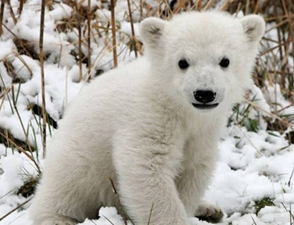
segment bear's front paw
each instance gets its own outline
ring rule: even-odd
[[[74,223],[65,221],[46,221],[41,224],[43,225],[75,225],[78,223]]]
[[[78,223],[74,221],[69,219],[64,220],[60,219],[49,219],[44,221],[40,224],[43,225],[75,225]]]
[[[203,220],[207,221],[211,223],[216,223],[221,221],[224,216],[224,213],[221,208],[217,206],[207,202],[202,202],[198,207],[195,216],[201,220]]]

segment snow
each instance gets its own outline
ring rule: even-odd
[[[53,10],[49,12],[49,16],[53,18],[51,19],[58,20],[62,20],[62,19],[70,17],[71,13],[73,9],[67,5],[62,3],[54,5],[53,4],[54,9]]]
[[[255,132],[247,128],[249,121],[245,120],[244,126],[238,125],[240,118],[232,117],[232,121],[218,146],[219,150],[219,159],[212,184],[206,194],[206,198],[222,207],[228,216],[219,224],[228,225],[246,225],[250,224],[265,225],[289,225],[294,202],[294,146],[288,143],[285,135],[275,131],[266,131],[267,125],[263,116],[268,116],[267,112],[279,110],[280,114],[287,115],[294,113],[294,107],[283,97],[280,85],[267,83],[265,91],[253,85],[248,98],[255,107],[250,107],[248,118],[259,121],[260,128]],[[30,110],[31,105],[42,106],[40,62],[24,54],[19,54],[13,41],[13,35],[5,28],[0,41],[0,72],[1,76],[0,87],[8,88],[13,85],[15,93],[2,91],[0,105],[0,127],[8,130],[17,139],[25,142],[27,137],[32,145],[38,151],[25,155],[14,149],[0,145],[0,218],[28,199],[16,194],[19,189],[29,177],[38,176],[36,165],[29,159],[31,155],[42,169],[43,161],[42,157],[41,117]],[[77,49],[78,33],[76,29],[65,33],[56,29],[56,25],[65,19],[69,18],[74,9],[63,3],[54,3],[52,10],[46,12],[45,23],[44,50],[46,55],[45,66],[46,110],[56,122],[60,119],[66,106],[75,98],[87,82],[79,79],[79,67],[71,51]],[[104,28],[110,20],[110,10],[100,8],[102,3],[98,1],[91,1],[91,7],[98,6],[96,13],[99,17],[100,33],[102,37],[98,39],[98,33],[93,34],[91,57],[93,68],[89,75],[86,63],[82,63],[83,79],[93,76],[101,70],[106,71],[113,67],[111,45],[111,32],[105,32]],[[24,9],[16,24],[12,20],[8,8],[4,10],[5,25],[19,38],[26,40],[34,49],[38,53],[40,6],[40,0],[29,0],[24,5]],[[128,37],[131,33],[131,25],[128,19],[127,1],[118,0],[116,6],[117,30],[117,44],[119,66],[126,64],[135,58],[134,52],[129,51],[127,45]],[[99,209],[100,220],[87,220],[82,224],[86,225],[95,224],[100,225],[113,224],[117,225],[124,224],[122,219],[114,207]],[[27,212],[29,202],[0,221],[0,225],[31,225]],[[11,64],[16,77],[22,80],[22,84],[12,84],[13,78],[4,65],[5,60]],[[255,203],[265,198],[271,199],[273,205],[265,206],[256,214]],[[136,37],[140,39],[138,28],[139,13],[134,15],[134,26]],[[210,224],[191,217],[192,224],[203,225]],[[17,16],[18,0],[11,0],[11,4]],[[248,101],[239,106],[242,113],[248,108]],[[51,126],[47,126],[47,133],[51,135],[55,131]],[[275,39],[277,35],[273,29],[268,35]],[[83,44],[83,54],[88,55],[87,45]],[[139,0],[135,0],[133,6],[134,11],[139,4]],[[13,95],[18,111],[19,117],[14,107]],[[156,5],[155,1],[148,0],[148,4]],[[83,1],[82,5],[87,5],[87,1]],[[241,11],[238,16],[244,16]],[[277,102],[280,104],[268,104]]]
[[[1,48],[0,58],[2,59],[4,58],[13,52],[15,48],[15,46],[12,40],[8,40],[6,41],[0,42],[0,50]]]

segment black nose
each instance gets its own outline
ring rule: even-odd
[[[194,92],[194,96],[195,100],[204,104],[209,103],[215,100],[216,96],[216,92],[214,92],[210,90],[198,90]]]

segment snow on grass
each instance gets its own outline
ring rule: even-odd
[[[267,131],[267,123],[264,118],[271,110],[280,110],[280,114],[289,115],[294,114],[294,108],[289,101],[285,99],[278,83],[273,86],[267,83],[266,90],[261,91],[257,86],[253,86],[249,99],[259,110],[254,109],[248,102],[239,106],[239,111],[232,114],[230,123],[219,145],[219,159],[213,182],[206,194],[206,198],[223,208],[227,216],[221,224],[226,225],[247,225],[251,224],[266,225],[289,225],[294,218],[291,209],[294,203],[293,173],[294,169],[294,146],[289,144],[285,134],[274,131]],[[20,188],[30,178],[38,176],[38,169],[29,157],[33,157],[42,170],[41,117],[32,110],[33,106],[42,106],[40,74],[40,64],[38,58],[23,53],[19,53],[12,39],[16,37],[28,42],[29,47],[38,55],[40,0],[28,0],[16,24],[14,24],[7,6],[4,11],[5,25],[9,30],[5,29],[0,41],[0,70],[1,76],[0,83],[1,91],[0,112],[0,133],[4,129],[8,130],[15,139],[7,139],[9,148],[0,143],[0,218],[9,213],[0,223],[2,225],[31,225],[27,213],[28,203],[11,212],[28,199],[17,194]],[[76,28],[65,31],[56,29],[56,25],[69,20],[74,9],[70,6],[63,3],[56,3],[46,13],[44,44],[46,57],[45,69],[46,110],[53,120],[58,121],[62,116],[64,109],[75,97],[85,85],[86,81],[79,81],[80,69],[77,62],[77,56],[71,53],[77,50],[78,37]],[[83,78],[87,79],[112,68],[111,32],[105,28],[110,21],[110,11],[104,7],[95,12],[100,20],[96,23],[101,26],[101,30],[93,30],[91,59],[92,63],[92,70],[89,75],[86,63],[82,63]],[[131,32],[130,24],[126,18],[127,1],[119,0],[116,6],[118,51],[119,67],[135,59],[134,52],[129,50],[129,44]],[[110,224],[121,225],[125,223],[114,207],[99,209],[100,220],[87,220],[81,224],[88,225],[93,224],[102,225]],[[35,151],[27,155],[23,154],[20,149],[12,148],[14,142],[18,140],[26,142],[27,137]],[[139,1],[135,1],[133,5],[136,37],[140,39],[138,30],[140,18],[137,8]],[[18,0],[11,0],[12,9],[17,16]],[[209,224],[196,218],[191,218],[192,223],[202,225]],[[91,7],[101,7],[101,2],[91,1]],[[11,72],[5,63],[9,62],[12,66],[15,77],[11,76]],[[88,54],[87,46],[83,43],[82,50],[84,56]],[[52,126],[48,126],[47,134],[53,134],[54,130]],[[272,35],[277,40],[276,30],[272,30],[268,35]],[[150,6],[158,4],[154,1],[147,0]],[[252,122],[257,121],[258,127],[252,126]],[[270,42],[269,47],[274,47],[274,43]],[[13,81],[19,78],[20,84]],[[147,12],[144,7],[143,14]],[[12,85],[14,91],[12,95]]]

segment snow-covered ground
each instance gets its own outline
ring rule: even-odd
[[[266,124],[263,118],[271,109],[267,102],[279,101],[280,105],[276,106],[278,110],[286,107],[284,114],[294,114],[294,107],[282,96],[278,84],[274,87],[269,85],[264,95],[259,88],[253,86],[250,99],[254,98],[253,103],[260,109],[257,111],[250,107],[249,118],[257,120],[260,125],[260,129],[251,129],[246,118],[243,126],[238,125],[239,118],[232,112],[231,122],[219,145],[219,160],[212,185],[206,194],[206,198],[222,207],[228,216],[220,224],[233,225],[248,225],[252,224],[263,225],[292,225],[294,220],[293,212],[294,198],[294,146],[288,143],[286,134],[266,130]],[[29,199],[16,194],[21,186],[31,178],[38,175],[38,170],[31,158],[42,168],[41,118],[31,109],[35,105],[42,106],[41,87],[41,72],[39,60],[24,54],[12,39],[16,38],[28,41],[30,47],[38,53],[40,6],[40,0],[27,0],[22,12],[15,25],[7,5],[4,14],[3,34],[0,41],[0,85],[1,89],[0,110],[0,135],[6,135],[3,129],[9,130],[13,137],[24,142],[28,138],[35,152],[24,154],[20,148],[9,148],[15,144],[12,138],[7,148],[2,142],[0,146],[0,225],[31,225],[26,213],[30,202],[16,209],[21,204]],[[69,21],[73,8],[65,4],[53,3],[50,11],[46,11],[44,49],[46,57],[45,68],[46,110],[55,121],[59,120],[67,104],[73,100],[85,83],[84,81],[79,82],[79,67],[76,59],[72,52],[77,50],[78,34],[76,29],[69,31],[57,30],[56,26]],[[105,46],[107,39],[111,44],[111,35],[101,28],[100,33],[93,29],[91,57],[93,68],[89,75],[85,63],[83,63],[83,75],[85,79],[89,76],[93,76],[99,70],[109,70],[112,66],[112,50]],[[119,0],[116,7],[116,16],[118,23],[117,41],[118,39],[119,67],[135,58],[134,53],[129,51],[128,38],[131,32],[130,23],[126,21],[127,1]],[[99,213],[101,219],[94,221],[87,220],[82,224],[113,224],[117,225],[124,224],[122,219],[117,213],[116,208],[102,208]],[[97,9],[96,16],[100,19],[99,24],[103,27],[110,19],[110,11],[105,9]],[[10,0],[12,8],[17,17],[18,0]],[[138,27],[139,13],[134,13],[135,31],[138,36]],[[210,224],[192,217],[193,224]],[[239,109],[244,112],[249,106],[245,102]],[[51,135],[54,131],[52,126],[48,126],[47,133]],[[87,46],[83,43],[82,52],[87,55]],[[132,5],[135,10],[138,5],[139,0]],[[151,5],[156,3],[150,0],[146,1]],[[21,79],[21,84],[13,81],[17,79]],[[93,6],[101,1],[92,1]],[[287,131],[292,131],[290,126]]]

